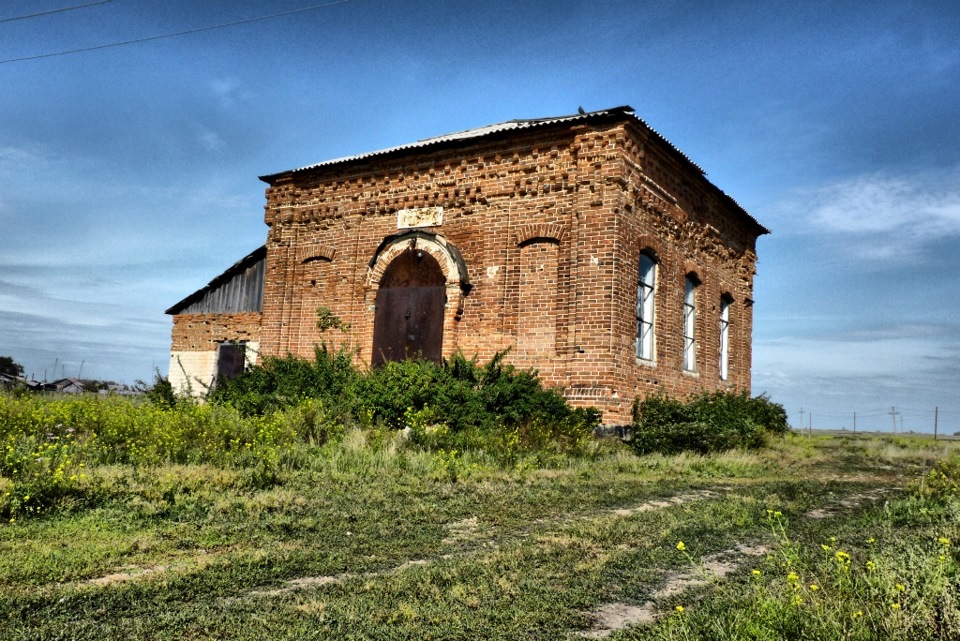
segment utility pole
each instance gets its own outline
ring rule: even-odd
[[[890,413],[892,418],[893,424],[893,434],[896,434],[896,419],[897,413],[895,409],[895,407],[891,407],[891,411]]]
[[[853,415],[853,433],[855,436],[856,432],[856,412],[854,412]]]
[[[934,426],[934,438],[935,442],[937,440],[938,420],[938,407],[939,406],[935,407]]]
[[[803,417],[805,412],[803,407],[801,407],[799,411],[800,413],[800,429],[802,430],[804,422]]]
[[[811,410],[808,414],[809,425],[808,434],[812,436],[812,412]]]

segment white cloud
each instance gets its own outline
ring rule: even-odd
[[[211,129],[201,124],[195,124],[196,136],[201,146],[208,151],[213,152],[217,152],[226,147],[226,141],[217,133]]]
[[[40,165],[45,165],[47,161],[43,154],[36,150],[21,147],[7,146],[0,146],[0,175],[8,171],[19,168],[25,165],[35,166]]]
[[[922,255],[929,245],[938,240],[960,236],[960,166],[952,169],[901,174],[878,173],[866,174],[824,186],[792,193],[788,200],[775,209],[787,219],[802,221],[797,232],[808,235],[828,235],[843,243],[852,256],[868,261],[883,260],[896,256]]]
[[[230,110],[237,108],[240,103],[244,102],[251,97],[251,93],[242,82],[235,78],[221,78],[210,81],[209,86],[219,105],[223,108]]]

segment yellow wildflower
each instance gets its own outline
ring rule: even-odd
[[[676,548],[677,550],[681,551],[685,551],[686,547],[683,541],[682,540],[677,543]]]
[[[677,605],[676,608],[675,608],[678,613],[682,614],[684,611],[684,607],[681,605]]]

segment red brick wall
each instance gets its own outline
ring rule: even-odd
[[[720,387],[750,388],[751,293],[757,228],[737,215],[697,174],[632,119],[609,125],[556,127],[482,138],[466,146],[409,152],[397,157],[381,157],[275,176],[266,193],[265,219],[269,227],[261,344],[261,353],[310,355],[321,338],[316,327],[316,307],[323,304],[351,326],[350,334],[327,333],[325,341],[357,345],[361,362],[370,363],[377,273],[367,265],[385,237],[397,233],[397,210],[421,207],[444,207],[442,226],[427,228],[461,251],[472,287],[464,294],[448,282],[448,309],[444,323],[444,355],[458,350],[486,361],[497,351],[512,347],[511,359],[522,367],[536,367],[549,385],[564,388],[574,402],[603,409],[605,423],[626,423],[634,396],[659,391],[680,395]],[[638,252],[649,246],[659,258],[656,298],[656,361],[639,363],[634,352]],[[684,276],[694,270],[703,283],[698,292],[698,372],[682,372],[682,313]],[[719,301],[725,291],[733,297],[729,381],[719,381]]]
[[[172,345],[171,351],[176,352],[184,351],[193,352],[215,351],[220,341],[259,341],[261,318],[261,313],[237,313],[235,314],[181,314],[173,316]]]

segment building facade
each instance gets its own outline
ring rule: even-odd
[[[675,395],[718,389],[750,390],[752,301],[756,238],[768,231],[704,176],[703,170],[625,107],[555,118],[512,121],[265,176],[267,240],[261,248],[167,311],[174,319],[170,376],[177,388],[199,390],[261,355],[311,355],[318,341],[317,310],[324,307],[350,326],[348,333],[325,332],[322,340],[356,346],[359,361],[368,365],[414,356],[439,359],[459,351],[482,360],[509,348],[508,359],[521,368],[536,368],[546,384],[560,388],[572,403],[602,409],[605,424],[627,423],[633,398],[660,392]]]

